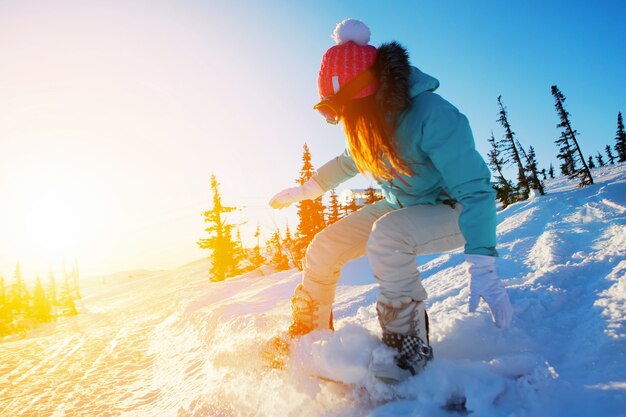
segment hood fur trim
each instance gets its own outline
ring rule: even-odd
[[[399,112],[407,108],[410,104],[410,79],[411,69],[407,50],[398,43],[394,41],[392,42],[383,44],[377,48],[377,54],[375,63],[373,67],[379,78],[379,88],[376,94],[376,101],[385,114],[391,114]]]

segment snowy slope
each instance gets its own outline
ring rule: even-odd
[[[594,170],[596,185],[581,189],[565,178],[548,182],[548,195],[511,206],[498,214],[499,267],[516,310],[512,328],[502,331],[493,326],[483,304],[481,311],[468,315],[465,271],[461,252],[417,258],[429,296],[428,305],[435,358],[423,373],[393,388],[370,379],[366,365],[371,354],[384,354],[378,343],[379,330],[374,307],[376,289],[366,258],[358,259],[344,267],[335,308],[336,332],[313,334],[294,346],[295,354],[286,371],[266,370],[258,356],[259,346],[290,324],[289,298],[301,275],[295,270],[263,276],[249,275],[209,284],[204,261],[116,284],[95,284],[87,291],[81,316],[27,339],[0,344],[0,415],[225,416],[447,416],[457,414],[440,408],[450,397],[464,395],[472,416],[626,416],[626,164]],[[350,384],[323,382],[309,374],[323,373]]]

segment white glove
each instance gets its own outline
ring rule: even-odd
[[[487,302],[495,325],[500,328],[505,328],[510,326],[512,319],[513,309],[506,290],[502,284],[496,272],[496,258],[491,256],[477,255],[466,255],[465,259],[469,267],[470,281],[470,290],[469,311],[474,312],[478,306],[481,297]]]
[[[288,188],[273,196],[269,203],[272,208],[277,209],[285,208],[294,203],[304,200],[313,200],[323,195],[324,191],[314,178],[311,178],[301,186]]]

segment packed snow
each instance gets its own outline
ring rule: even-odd
[[[483,302],[477,313],[468,313],[467,277],[461,251],[416,258],[430,296],[427,302],[435,358],[421,374],[393,387],[372,379],[367,370],[372,355],[391,355],[379,342],[380,331],[375,311],[377,289],[366,258],[357,259],[344,267],[334,310],[336,332],[314,332],[293,345],[293,355],[285,370],[267,369],[259,356],[260,347],[290,324],[290,295],[302,276],[297,270],[276,273],[266,270],[209,284],[207,262],[201,261],[173,270],[108,281],[95,281],[85,288],[81,315],[38,330],[25,339],[0,343],[0,415],[5,416],[62,416],[66,415],[113,416],[444,416],[457,415],[518,417],[626,416],[626,164],[594,169],[595,185],[578,189],[575,180],[560,178],[546,182],[548,195],[513,205],[498,213],[498,266],[516,311],[511,329],[500,330],[494,326]],[[445,409],[451,399],[466,398],[466,412]]]

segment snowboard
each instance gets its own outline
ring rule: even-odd
[[[291,355],[291,340],[286,336],[276,336],[271,339],[262,346],[259,353],[264,368],[272,370],[283,371],[290,365]],[[368,387],[362,383],[350,382],[334,377],[332,373],[326,370],[314,366],[310,366],[304,369],[307,375],[323,384],[331,384],[336,385],[348,392],[357,392],[361,395],[368,395]],[[441,408],[448,411],[464,415],[469,413],[466,407],[466,396],[458,394],[451,396]],[[375,379],[377,381],[388,386],[392,387],[395,385],[381,380]]]

